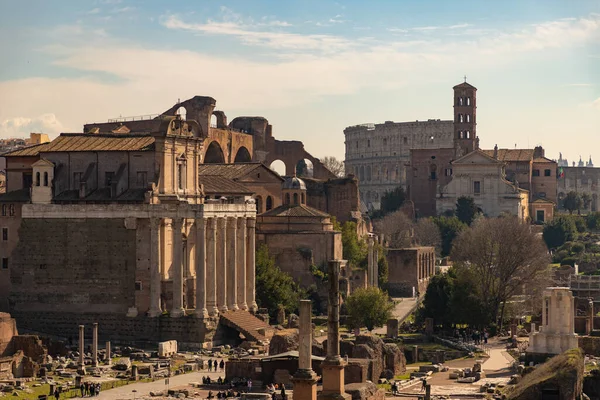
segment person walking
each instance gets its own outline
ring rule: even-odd
[[[281,393],[280,391],[281,396],[281,400],[287,400],[285,388],[285,386],[282,382],[281,387]]]
[[[220,363],[220,367],[221,371],[224,371],[225,365],[225,363],[223,359],[222,359]]]
[[[252,390],[252,380],[250,379],[248,379],[247,384],[247,388],[249,394]]]

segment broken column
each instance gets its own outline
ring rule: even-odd
[[[111,342],[109,341],[106,342],[105,353],[105,362],[109,365],[111,365],[112,361],[111,354]]]
[[[92,365],[93,367],[97,367],[98,363],[98,357],[97,359],[98,349],[98,323],[93,323],[92,353]]]
[[[589,313],[588,317],[589,331],[587,334],[590,335],[594,329],[594,306],[593,299],[589,297],[588,302]]]
[[[318,378],[316,374],[312,369],[312,325],[311,316],[312,302],[309,300],[300,300],[299,342],[299,367],[293,377],[294,391],[294,397],[300,400],[316,400],[317,396],[316,385]]]
[[[79,328],[79,359],[78,361],[79,373],[82,374],[85,372],[84,355],[85,348],[84,347],[85,329],[84,325],[80,325]]]
[[[374,272],[373,257],[374,245],[374,241],[372,236],[368,236],[368,257],[367,276],[368,286],[374,286]]]
[[[349,400],[352,397],[344,392],[344,369],[346,362],[340,357],[339,323],[340,301],[339,288],[340,260],[333,260],[329,262],[328,278],[329,282],[328,313],[327,355],[322,364],[323,382],[323,388],[318,399],[345,399]]]

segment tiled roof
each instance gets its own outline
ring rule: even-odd
[[[0,194],[0,202],[4,203],[7,202],[26,202],[30,201],[30,188],[21,189],[8,192]]]
[[[80,199],[78,190],[66,190],[53,197],[53,201],[58,203],[82,202],[134,202],[138,203],[144,201],[146,189],[129,189],[120,194],[120,195],[113,198],[110,197],[110,188],[101,188],[94,191],[84,198]]]
[[[545,157],[538,157],[533,160],[534,163],[556,163],[556,161],[549,159]]]
[[[282,179],[277,173],[269,168],[265,165],[259,162],[252,162],[248,163],[222,164],[223,163],[208,164],[202,164],[198,166],[198,173],[200,176],[205,175],[219,175],[233,180],[238,179],[249,174],[258,169],[265,169]]]
[[[40,153],[47,152],[63,152],[86,151],[145,151],[153,149],[154,141],[154,137],[147,135],[127,135],[105,134],[65,134],[63,133],[51,142],[39,145],[24,148],[10,152],[5,154],[5,156],[36,156]]]
[[[498,149],[497,152],[498,156],[497,159],[504,162],[517,161],[530,161],[533,159],[534,151],[533,149]],[[494,150],[482,150],[485,154],[491,157],[494,157]]]
[[[297,217],[315,217],[326,218],[330,217],[329,214],[323,212],[314,208],[307,206],[303,204],[292,205],[293,204],[282,205],[274,209],[267,211],[259,216],[274,216]]]
[[[199,175],[199,183],[204,185],[204,193],[209,195],[228,194],[235,194],[250,195],[254,193],[245,186],[226,177],[219,175]]]

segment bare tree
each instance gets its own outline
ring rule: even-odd
[[[420,218],[414,228],[414,238],[416,243],[422,246],[431,246],[436,248],[436,254],[440,255],[441,251],[441,235],[440,230],[436,224],[432,220],[428,218]]]
[[[330,171],[334,174],[339,177],[345,177],[345,172],[344,161],[341,161],[332,156],[326,156],[319,160],[323,165]]]
[[[390,248],[403,248],[413,246],[413,222],[401,211],[396,211],[378,220],[374,221],[375,229],[376,231],[384,234]]]
[[[475,222],[470,228],[463,231],[454,242],[451,256],[458,267],[466,270],[476,276],[478,295],[491,322],[496,320],[500,311],[500,323],[502,323],[505,303],[521,291],[523,287],[546,275],[550,259],[547,248],[541,238],[530,230],[530,226],[521,222],[515,217],[503,217],[505,218],[481,219]]]

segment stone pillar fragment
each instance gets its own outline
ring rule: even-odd
[[[83,368],[84,366],[84,355],[85,349],[84,345],[85,335],[85,326],[83,325],[79,325],[79,343],[78,341],[79,347],[79,358],[78,363],[79,367]]]
[[[172,278],[173,284],[173,295],[171,317],[179,317],[184,315],[185,311],[183,307],[183,274],[182,257],[183,245],[182,236],[183,218],[173,218],[172,222],[173,244],[172,249],[173,255],[172,259],[173,267],[173,274]]]
[[[208,219],[207,249],[207,275],[206,279],[207,295],[207,308],[211,316],[215,316],[219,314],[219,311],[217,305],[217,292],[216,288],[217,280],[216,262],[217,256],[216,244],[217,240],[216,235],[217,225],[217,221],[215,217]]]
[[[294,397],[303,400],[316,400],[317,396],[316,385],[318,378],[316,374],[312,369],[312,323],[311,318],[312,302],[309,300],[300,300],[300,307],[299,336],[299,368],[294,375],[293,379],[294,387]]]
[[[97,368],[98,364],[98,356],[97,358],[98,352],[98,323],[93,323],[92,342],[92,366]]]
[[[237,302],[239,307],[243,310],[248,310],[246,282],[246,259],[247,245],[246,240],[247,236],[246,227],[246,218],[237,218],[238,227],[237,228],[237,281]]]
[[[217,300],[219,311],[224,312],[228,311],[227,300],[227,279],[228,281],[227,271],[227,219],[225,218],[221,217],[217,219],[217,238],[218,236],[217,245]]]
[[[373,239],[370,235],[368,238],[368,260],[367,258],[368,264],[367,270],[368,280],[368,286],[374,286],[374,270],[373,259],[374,245],[374,241]]]
[[[162,313],[161,306],[161,284],[162,280],[161,273],[160,250],[161,245],[160,236],[160,228],[161,220],[158,218],[150,218],[150,225],[151,236],[150,245],[150,307],[148,313],[150,317],[157,317]]]
[[[113,364],[112,363],[111,348],[111,342],[109,341],[106,342],[105,351],[105,362],[109,365]]]
[[[237,272],[236,268],[237,256],[237,223],[236,218],[227,218],[227,230],[226,234],[227,248],[226,252],[227,254],[226,264],[227,274],[227,282],[226,280],[227,294],[228,308],[232,310],[238,310],[237,297]]]
[[[247,256],[246,261],[246,280],[247,302],[249,308],[252,313],[254,313],[259,309],[255,300],[255,236],[256,218],[248,218],[246,222],[247,224],[247,238],[248,240],[246,252]]]
[[[196,308],[195,311],[195,316],[198,318],[205,318],[208,316],[208,312],[206,302],[206,280],[207,276],[206,265],[206,234],[205,219],[201,218],[198,218],[195,223],[196,228],[195,259],[196,288],[195,301]]]
[[[345,399],[349,400],[351,396],[345,393],[344,386],[344,369],[346,362],[340,357],[339,323],[340,303],[339,284],[341,260],[331,260],[329,264],[328,278],[329,284],[328,309],[327,355],[322,364],[323,382],[323,389],[318,399]]]

